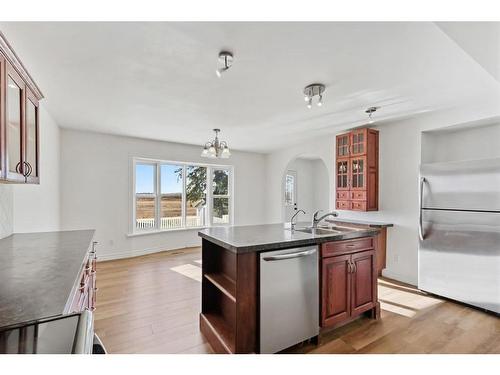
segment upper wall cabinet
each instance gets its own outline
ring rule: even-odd
[[[336,181],[336,208],[341,210],[374,211],[378,210],[378,131],[373,129],[364,128],[354,130],[348,133],[343,134],[336,136],[336,163],[335,167]]]
[[[39,89],[1,32],[0,35],[0,182],[19,183],[39,183],[40,169],[39,157],[40,153],[39,101],[43,96]]]

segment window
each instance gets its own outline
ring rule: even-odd
[[[156,224],[156,215],[155,210],[156,202],[156,178],[155,165],[141,163],[136,165],[135,199],[136,225],[136,229],[148,229],[155,228]]]
[[[285,177],[285,192],[284,196],[285,204],[286,206],[290,206],[295,204],[295,198],[296,200],[295,191],[296,193],[295,186],[295,181],[296,173],[293,171],[287,171],[287,173]]]
[[[213,207],[212,211],[213,223],[220,224],[225,224],[229,223],[229,170],[225,169],[213,169],[212,184]]]
[[[214,225],[229,225],[232,221],[231,213],[232,203],[232,167],[226,166],[214,166],[189,163],[156,161],[152,160],[134,159],[133,163],[134,173],[133,232],[140,232],[203,227]]]

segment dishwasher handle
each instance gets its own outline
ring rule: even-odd
[[[276,261],[290,259],[308,256],[314,254],[318,250],[314,249],[309,249],[311,250],[308,250],[297,252],[292,253],[275,255],[267,257],[263,257],[264,262],[265,261]]]

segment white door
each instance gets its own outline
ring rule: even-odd
[[[297,172],[293,170],[287,170],[284,181],[284,195],[283,200],[284,214],[284,218],[285,222],[289,222],[291,218],[297,209]]]

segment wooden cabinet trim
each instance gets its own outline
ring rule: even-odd
[[[30,89],[36,96],[39,101],[44,98],[43,94],[40,89],[31,76],[27,70],[24,65],[8,42],[3,33],[0,30],[0,51],[19,76],[24,80]]]

